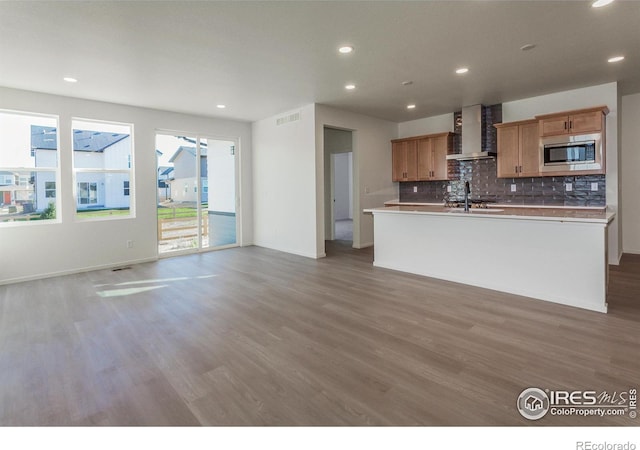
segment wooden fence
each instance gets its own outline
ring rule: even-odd
[[[160,242],[184,238],[197,237],[198,235],[198,229],[197,218],[193,217],[187,218],[176,218],[158,219],[158,241]],[[208,215],[202,215],[202,236],[208,236]]]

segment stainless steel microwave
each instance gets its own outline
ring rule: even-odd
[[[540,142],[540,172],[546,172],[582,171],[585,170],[600,170],[602,167],[602,141],[600,132],[595,134],[566,136],[557,136],[542,138]]]

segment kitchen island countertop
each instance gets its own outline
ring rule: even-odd
[[[577,209],[571,208],[531,207],[515,207],[495,205],[485,209],[479,208],[471,208],[469,212],[465,212],[462,208],[449,208],[439,204],[407,204],[397,205],[367,209],[363,212],[370,213],[413,214],[459,216],[464,217],[478,217],[502,219],[517,219],[570,222],[602,223],[607,224],[613,220],[615,213],[601,208],[581,208]]]

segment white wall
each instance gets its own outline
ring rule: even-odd
[[[454,116],[453,112],[451,113],[403,122],[398,124],[398,138],[417,136],[445,132],[454,132]]]
[[[58,212],[62,219],[61,223],[35,223],[24,226],[4,225],[0,226],[0,254],[13,263],[0,266],[0,284],[52,275],[128,264],[157,258],[156,224],[156,166],[155,135],[157,129],[182,131],[190,133],[239,139],[241,163],[241,187],[242,210],[240,239],[243,246],[252,243],[252,222],[251,177],[242,174],[251,170],[251,127],[249,123],[182,114],[17,90],[0,87],[0,109],[5,109],[59,115],[60,143],[71,142],[71,117],[118,122],[134,124],[134,177],[131,190],[137,194],[135,217],[124,219],[75,222],[73,215],[75,204],[72,193],[71,150],[63,144],[60,152],[62,209]],[[126,240],[134,241],[134,248],[126,248]]]
[[[622,97],[622,106],[621,119],[622,123],[621,144],[621,169],[622,189],[621,208],[623,212],[622,219],[623,249],[624,253],[633,253],[640,254],[640,132],[640,93]]]
[[[397,185],[391,181],[391,147],[390,140],[396,138],[398,126],[396,123],[336,109],[323,105],[316,105],[316,177],[318,181],[316,193],[316,213],[318,230],[316,243],[319,253],[324,253],[325,223],[326,210],[325,195],[325,148],[323,131],[325,126],[353,131],[353,212],[353,247],[360,248],[373,245],[373,218],[371,214],[364,214],[361,210],[380,206],[386,201],[396,199],[398,194]]]
[[[315,106],[311,104],[294,111],[285,112],[252,124],[253,137],[254,243],[261,246],[304,256],[315,258],[324,256],[324,248],[320,249],[316,244],[317,225],[316,220],[316,179]],[[276,121],[280,117],[285,117],[299,112],[300,116],[298,120],[277,125]]]
[[[351,209],[352,200],[352,195],[350,179],[350,170],[351,168],[350,161],[352,153],[347,153],[334,154],[334,166],[335,170],[334,185],[334,196],[335,200],[334,207],[335,220],[352,219]]]
[[[620,151],[618,137],[618,95],[617,82],[556,93],[509,102],[502,104],[503,122],[508,122],[529,119],[539,115],[604,105],[608,106],[610,112],[607,116],[606,125],[606,164],[607,170],[606,185],[607,206],[614,212],[618,213],[619,194],[618,190],[619,176],[619,157]],[[617,215],[609,227],[609,263],[618,265],[622,250],[622,237],[621,221]]]

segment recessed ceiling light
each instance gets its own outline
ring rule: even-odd
[[[407,109],[415,109],[416,107],[416,105],[414,104],[409,104],[408,106],[407,104]]]
[[[613,2],[615,0],[596,0],[592,3],[592,7],[597,8],[605,6]]]
[[[352,90],[356,88],[357,87],[353,84],[347,84],[346,86],[345,84],[345,89],[350,90]]]
[[[408,81],[403,81],[402,84],[404,86],[408,86],[413,84],[413,81],[407,80]]]
[[[614,56],[616,57],[609,58],[608,61],[609,63],[613,63],[621,61],[625,59],[625,57],[623,56]]]
[[[352,52],[354,48],[351,46],[343,46],[339,48],[338,51],[343,54],[347,54]]]
[[[222,104],[218,104],[215,106],[219,109],[223,109],[226,108],[226,105]]]
[[[464,74],[468,72],[469,70],[468,68],[464,67],[460,68],[459,68],[454,71],[458,74]]]
[[[523,51],[527,51],[531,50],[537,46],[534,44],[526,44],[519,48]]]
[[[76,78],[70,77],[64,77],[63,80],[70,83],[76,83],[78,80]]]

